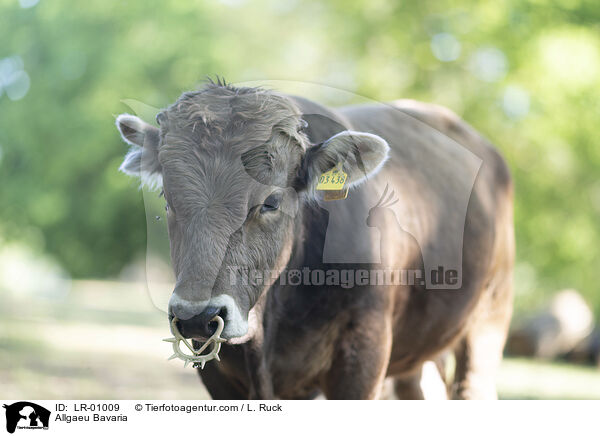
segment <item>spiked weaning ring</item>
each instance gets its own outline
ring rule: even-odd
[[[164,339],[164,341],[172,343],[174,354],[167,359],[181,358],[184,362],[184,367],[188,367],[189,363],[193,363],[194,368],[200,367],[202,370],[206,363],[213,359],[220,360],[218,354],[221,347],[221,343],[227,340],[220,337],[224,327],[224,322],[221,317],[216,316],[210,321],[217,321],[217,327],[215,332],[199,349],[195,350],[191,344],[181,335],[176,325],[177,318],[174,317],[171,323],[171,331],[175,334],[173,338]],[[192,353],[192,355],[182,352],[179,345],[182,341]],[[200,354],[212,344],[213,346],[211,351],[204,355]]]

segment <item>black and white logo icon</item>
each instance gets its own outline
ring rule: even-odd
[[[16,429],[48,429],[50,416],[50,411],[43,407],[31,402],[22,401],[7,405],[2,405],[6,410],[6,428],[9,433],[14,433]]]

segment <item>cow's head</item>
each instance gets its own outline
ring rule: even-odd
[[[348,175],[346,186],[356,184],[380,167],[387,157],[388,144],[373,134],[345,131],[318,145],[311,145],[302,130],[304,124],[299,109],[289,98],[260,88],[237,88],[211,83],[199,91],[184,93],[176,102],[157,116],[158,129],[136,117],[125,113],[117,118],[117,126],[124,140],[133,146],[120,167],[123,172],[140,177],[143,183],[162,188],[168,209],[168,230],[176,285],[169,303],[169,315],[179,318],[179,331],[187,338],[206,338],[215,329],[210,320],[219,315],[226,321],[222,336],[234,343],[248,337],[250,312],[273,280],[245,280],[240,276],[249,271],[277,270],[286,266],[290,258],[299,203],[310,197],[322,173],[339,164]]]

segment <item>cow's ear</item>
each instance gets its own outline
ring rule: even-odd
[[[370,176],[378,172],[388,158],[389,146],[384,139],[374,134],[352,131],[344,131],[333,136],[323,143],[309,148],[306,153],[304,163],[306,187],[311,191],[315,189],[321,174],[335,167],[341,168],[347,175],[345,187],[351,187],[360,183]]]
[[[116,120],[116,125],[124,141],[132,146],[126,155],[119,169],[121,171],[126,174],[138,177],[143,184],[153,189],[161,187],[162,183],[161,169],[158,157],[158,150],[160,138],[159,133],[159,129],[130,114],[120,114]]]

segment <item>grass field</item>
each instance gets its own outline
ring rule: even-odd
[[[160,340],[168,335],[164,314],[152,305],[142,285],[111,282],[74,281],[72,291],[60,301],[0,294],[0,392],[4,399],[205,399],[209,396],[192,368],[184,369],[181,361],[167,361],[171,345]],[[546,363],[522,359],[504,359],[498,382],[499,397],[507,399],[600,399],[600,370],[554,363]]]

